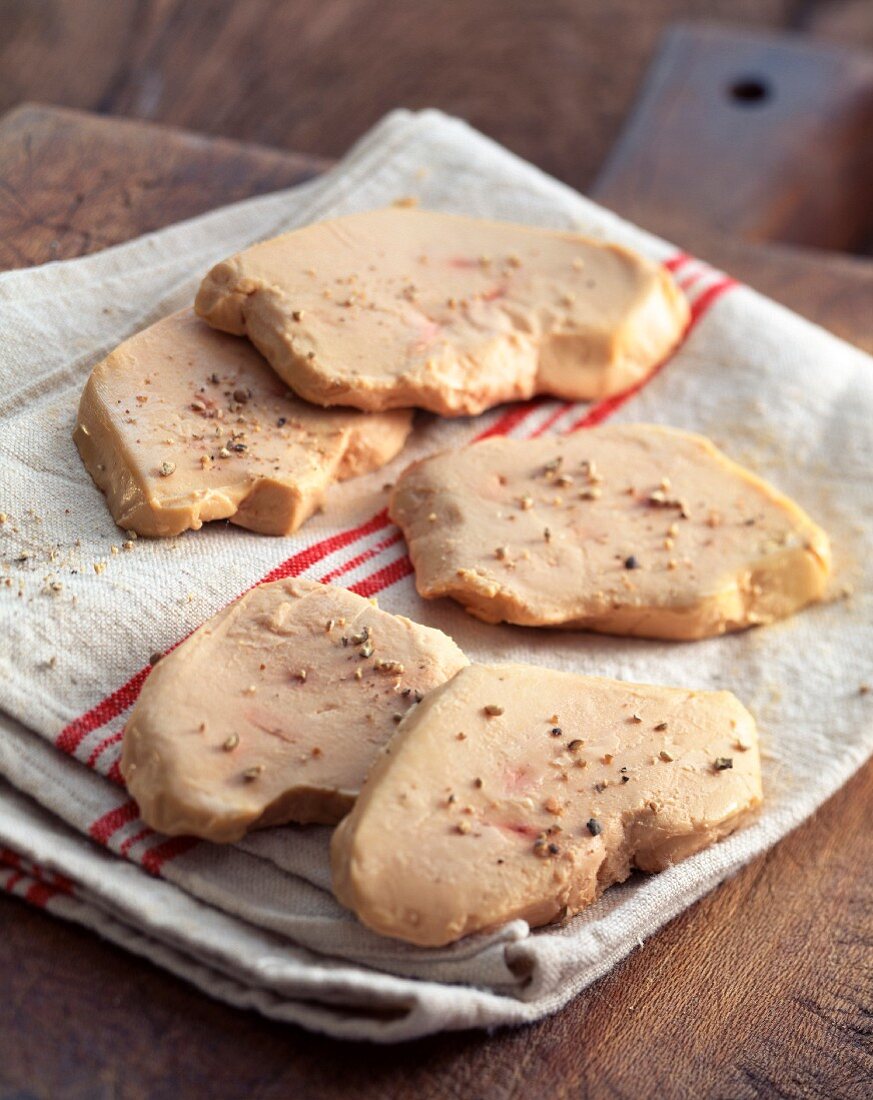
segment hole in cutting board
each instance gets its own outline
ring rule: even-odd
[[[768,100],[771,96],[771,89],[769,83],[764,79],[752,76],[746,76],[738,79],[730,85],[729,92],[732,99],[741,106],[759,106]]]

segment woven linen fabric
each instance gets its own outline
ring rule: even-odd
[[[443,1030],[531,1021],[559,1008],[673,916],[788,832],[834,792],[873,751],[873,697],[858,690],[872,676],[870,591],[873,422],[873,363],[863,353],[580,197],[458,121],[431,111],[386,117],[328,176],[297,189],[237,204],[87,258],[0,275],[0,416],[0,558],[0,885],[184,976],[213,996],[336,1036],[389,1042]],[[156,650],[164,651],[255,582],[293,574],[330,581],[378,598],[382,607],[449,632],[473,661],[522,661],[643,682],[730,689],[757,715],[762,741],[766,807],[756,824],[655,877],[635,876],[567,924],[531,932],[522,920],[440,950],[417,949],[369,933],[329,893],[326,827],[284,827],[256,833],[234,847],[161,837],[146,827],[124,789],[117,766],[123,725]],[[693,317],[681,348],[634,392],[593,405],[539,400],[452,422],[421,414],[407,449],[389,467],[331,489],[324,511],[290,538],[265,538],[222,523],[169,540],[138,540],[129,552],[70,440],[77,402],[89,370],[115,343],[192,299],[199,280],[214,262],[258,239],[322,218],[377,207],[411,195],[428,208],[580,231],[631,246],[669,267],[688,297]],[[834,539],[836,574],[832,599],[779,624],[693,645],[484,625],[450,602],[419,599],[402,538],[385,514],[385,487],[411,459],[491,433],[525,438],[545,432],[581,431],[606,419],[663,423],[710,435],[722,448],[798,500]]]

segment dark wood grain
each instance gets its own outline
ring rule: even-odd
[[[131,121],[108,120],[80,112],[24,104],[0,119],[0,270],[88,254],[137,235],[196,215],[223,203],[297,184],[325,169],[325,161],[188,133]]]
[[[813,819],[727,884],[693,907],[555,1017],[525,1030],[443,1036],[391,1049],[339,1044],[230,1009],[88,934],[7,898],[0,901],[0,1100],[25,1097],[280,1097],[443,1098],[714,1096],[867,1097],[873,1072],[871,959],[873,766],[868,766]],[[58,254],[95,249],[166,221],[165,209],[198,208],[260,187],[264,150],[233,149],[231,170],[217,154],[201,180],[164,177],[160,167],[173,161],[159,129],[146,135],[156,185],[137,194],[133,208],[118,200],[129,180],[129,167],[146,146],[124,126],[102,132],[98,161],[62,136],[67,115],[47,156],[60,178],[74,179],[73,166],[100,173],[104,193],[99,241],[82,233],[87,223],[52,226]],[[764,270],[794,308],[825,321],[840,314],[818,293],[819,279],[830,279],[830,293],[860,303],[840,315],[847,335],[869,338],[869,272],[863,263],[744,249],[732,254],[728,247],[697,232],[688,245],[734,271],[746,263],[752,283]],[[44,258],[47,224],[57,211],[57,196],[40,197],[41,173],[27,183],[33,231],[17,238],[18,257]],[[3,166],[20,162],[20,134],[10,145],[0,124],[0,188],[5,181]],[[61,121],[34,117],[32,130]],[[800,259],[807,267],[792,281]]]
[[[676,18],[724,19],[751,27],[784,26],[806,4],[796,0],[439,0],[165,0],[0,0],[0,111],[26,100],[38,100],[176,125],[214,135],[264,143],[312,155],[336,157],[387,111],[397,106],[435,106],[465,118],[518,153],[577,187],[586,187],[610,149],[663,27]]]
[[[689,25],[670,30],[651,69],[642,95],[592,190],[627,215],[671,240],[698,227],[718,232],[729,240],[768,241],[841,250],[861,249],[873,234],[873,54],[824,44],[796,35],[764,35],[705,25]]]

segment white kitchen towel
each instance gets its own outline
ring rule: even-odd
[[[9,783],[0,784],[0,884],[98,930],[225,999],[335,1035],[389,1041],[446,1029],[529,1021],[556,1009],[674,915],[804,819],[873,752],[873,695],[858,690],[871,676],[871,445],[873,441],[873,364],[866,355],[578,196],[459,122],[434,112],[394,112],[326,176],[297,190],[251,200],[87,258],[0,275],[0,417],[0,555],[0,772]],[[378,596],[383,607],[448,631],[474,660],[530,662],[641,681],[730,688],[757,714],[764,748],[765,811],[756,825],[658,876],[632,879],[565,926],[531,932],[522,921],[437,952],[411,948],[368,933],[333,901],[328,888],[326,828],[265,830],[230,848],[159,837],[144,826],[121,784],[117,764],[123,721],[148,671],[149,654],[168,648],[254,582],[282,575],[305,575]],[[170,541],[138,540],[130,551],[79,461],[70,436],[80,389],[93,362],[139,327],[189,302],[209,265],[250,242],[323,217],[381,206],[411,195],[426,207],[582,231],[636,247],[671,269],[691,301],[692,321],[681,349],[635,392],[592,406],[545,400],[493,411],[474,420],[444,421],[421,415],[409,447],[390,467],[332,489],[324,512],[289,539],[269,539],[221,524]],[[608,418],[660,422],[702,432],[796,498],[832,534],[838,571],[831,600],[780,624],[705,643],[677,644],[486,626],[449,603],[419,600],[402,539],[385,515],[385,486],[412,458],[492,432],[523,436],[583,429]]]

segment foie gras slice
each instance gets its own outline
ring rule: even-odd
[[[397,728],[397,721],[425,694],[467,664],[464,655],[446,634],[383,611],[350,591],[295,578],[257,587],[215,616],[155,666],[144,685],[124,732],[121,771],[145,821],[154,829],[173,835],[193,835],[220,842],[236,841],[251,829],[290,822],[334,823],[352,806],[375,754]]]
[[[290,534],[321,506],[326,490],[333,482],[374,470],[392,459],[401,450],[411,427],[411,411],[403,410],[369,416],[350,410],[327,410],[309,405],[293,395],[248,342],[214,331],[187,310],[165,318],[124,342],[92,370],[80,402],[74,439],[90,475],[104,493],[116,524],[141,535],[170,536],[219,518],[264,534]]]
[[[196,300],[197,313],[218,329],[249,336],[279,374],[298,394],[315,403],[377,410],[414,405],[447,416],[476,414],[496,404],[546,393],[569,399],[599,398],[623,390],[643,377],[678,344],[688,319],[688,306],[667,271],[630,250],[571,234],[432,212],[394,208],[352,215],[308,226],[255,246],[217,265],[204,279]]]
[[[607,633],[671,639],[698,639],[781,618],[822,597],[831,566],[828,537],[795,503],[720,452],[707,438],[655,425],[610,425],[559,437],[551,436],[529,441],[491,438],[464,450],[433,456],[409,467],[397,482],[389,510],[407,538],[419,593],[428,598],[451,596],[481,620],[527,625],[576,627]]]
[[[433,693],[403,721],[395,738],[380,755],[351,814],[338,827],[331,846],[335,896],[374,931],[420,945],[439,946],[519,917],[535,927],[581,911],[611,884],[625,880],[633,868],[655,873],[746,825],[762,801],[755,720],[732,694],[640,685],[522,665],[495,667],[470,665]]]

